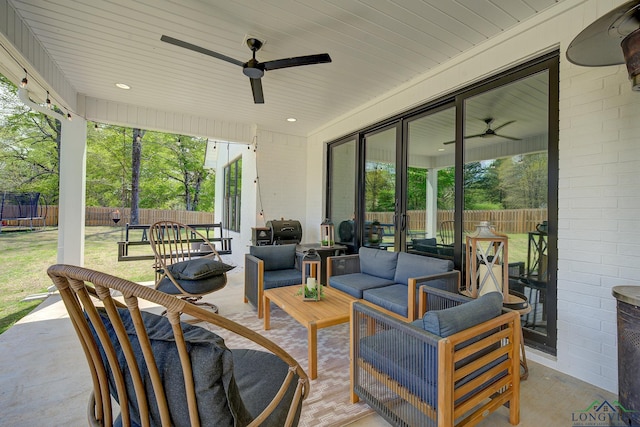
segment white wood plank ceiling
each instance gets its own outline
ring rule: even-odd
[[[432,68],[524,21],[562,0],[205,0],[9,0],[78,93],[96,98],[163,110],[261,126],[268,129],[300,135],[304,135],[337,117],[393,89]],[[252,57],[244,41],[248,34],[265,42],[256,59],[263,61],[327,52],[332,56],[333,63],[267,71],[262,79],[265,101],[263,105],[254,105],[248,78],[243,75],[241,67],[159,41],[163,33],[244,62]],[[119,82],[131,85],[131,90],[125,91],[114,87]],[[286,123],[287,117],[297,117],[297,123]]]

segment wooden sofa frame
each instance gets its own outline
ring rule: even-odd
[[[376,306],[365,301],[357,301],[352,304],[351,321],[351,397],[352,403],[362,399],[392,425],[403,426],[417,425],[438,427],[474,425],[481,421],[490,413],[505,405],[509,407],[509,422],[514,425],[519,424],[520,392],[519,353],[521,334],[520,318],[517,312],[504,309],[502,315],[444,338],[432,334],[400,318],[383,312]],[[437,373],[437,390],[436,405],[430,404],[423,398],[425,390],[417,390],[377,369],[363,358],[360,352],[360,340],[364,337],[391,330],[402,335],[436,359]],[[421,308],[444,308],[468,302],[467,297],[424,286],[420,288]],[[478,376],[462,385],[457,385],[458,381],[479,370]],[[477,352],[481,352],[469,362],[459,362]],[[458,345],[469,340],[473,342],[463,347]],[[420,383],[426,385],[431,381],[426,378]],[[498,377],[499,372],[507,374]]]

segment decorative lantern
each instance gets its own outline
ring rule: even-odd
[[[383,230],[381,226],[379,221],[375,220],[370,225],[368,235],[368,241],[369,245],[374,246],[378,246],[382,242],[383,236]]]
[[[304,301],[319,301],[321,297],[322,289],[320,282],[321,256],[313,249],[309,249],[302,258],[302,264],[301,268],[302,272],[302,293]]]
[[[478,225],[474,233],[466,237],[466,289],[462,292],[471,298],[476,298],[488,292],[497,291],[502,293],[504,299],[508,301],[509,291],[508,254],[508,237],[495,232],[494,228],[486,221],[482,221]]]
[[[335,233],[334,226],[330,219],[326,218],[321,224],[321,248],[330,248],[334,246],[335,242]]]

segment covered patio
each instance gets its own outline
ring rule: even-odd
[[[557,133],[557,219],[548,232],[557,238],[557,341],[554,354],[527,349],[532,366],[529,380],[522,384],[522,425],[541,425],[542,417],[550,417],[547,426],[573,422],[571,415],[594,402],[615,399],[618,387],[616,305],[610,289],[621,284],[640,285],[638,261],[640,234],[638,182],[640,129],[640,97],[631,90],[625,65],[590,68],[571,64],[565,57],[570,42],[589,24],[626,2],[622,0],[413,1],[319,2],[186,1],[105,1],[98,7],[75,0],[0,0],[0,72],[18,86],[25,77],[29,83],[20,91],[26,105],[50,115],[44,104],[48,93],[61,112],[62,134],[58,262],[83,266],[86,150],[86,127],[91,121],[209,138],[218,151],[211,165],[222,178],[225,166],[242,158],[241,228],[228,234],[233,238],[233,263],[240,266],[251,242],[251,229],[277,217],[301,220],[304,243],[317,242],[327,205],[327,144],[479,82],[545,55],[557,54],[558,71],[550,80],[558,87],[557,120],[551,126]],[[84,417],[86,385],[81,378],[69,382],[63,366],[78,372],[85,364],[66,356],[75,344],[54,296],[37,311],[0,337],[2,402],[14,425],[49,422],[59,412],[61,424],[81,424]],[[263,78],[264,104],[255,104],[249,80],[234,63],[161,41],[161,36],[171,36],[237,60],[241,64],[252,56],[245,40],[257,37],[266,43],[255,56],[262,61],[328,52],[333,62],[266,72]],[[224,292],[223,307],[236,312],[248,309],[241,301],[241,275]],[[222,221],[223,199],[216,200],[216,221]],[[218,180],[215,194],[224,194],[223,179]],[[525,118],[508,129],[516,135]]]

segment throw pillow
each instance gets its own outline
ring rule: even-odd
[[[498,292],[490,292],[476,299],[448,309],[428,311],[423,318],[423,326],[425,330],[441,337],[446,337],[454,334],[494,318],[501,314],[503,299],[502,294]]]
[[[203,258],[201,257],[168,265],[167,270],[172,274],[175,279],[182,280],[198,280],[220,275],[221,275],[235,267],[216,260],[211,258]]]

